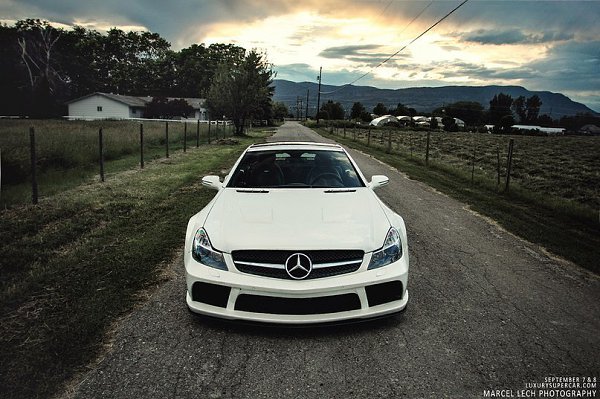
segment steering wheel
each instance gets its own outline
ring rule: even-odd
[[[324,172],[319,174],[310,179],[310,185],[312,185],[320,179],[325,178],[329,179],[334,178],[343,188],[344,184],[344,183],[342,179],[337,173],[328,172]]]

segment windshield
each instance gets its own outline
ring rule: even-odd
[[[227,187],[240,188],[304,188],[308,187],[319,188],[347,188],[364,187],[364,183],[359,178],[356,170],[344,152],[323,150],[275,150],[269,151],[247,152],[239,164]]]

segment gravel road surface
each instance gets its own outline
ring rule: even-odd
[[[350,151],[366,176],[384,174],[390,177],[390,184],[378,192],[381,198],[405,219],[408,230],[411,266],[408,288],[411,296],[408,309],[403,315],[367,323],[331,327],[293,328],[257,327],[217,321],[196,316],[188,312],[185,303],[185,284],[182,257],[177,257],[170,266],[172,278],[157,289],[145,303],[119,323],[105,355],[88,373],[82,376],[66,396],[82,398],[483,398],[488,390],[501,390],[515,397],[530,384],[546,382],[551,377],[600,378],[600,279],[575,266],[548,256],[543,250],[516,237],[469,210],[466,205],[437,192],[425,184],[408,179],[400,172],[361,153]],[[296,123],[288,121],[271,140],[328,141]]]

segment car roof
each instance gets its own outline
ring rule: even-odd
[[[266,151],[275,150],[290,150],[294,149],[303,150],[321,150],[340,151],[344,151],[340,145],[336,144],[313,142],[271,142],[269,143],[253,144],[248,148],[248,152]]]

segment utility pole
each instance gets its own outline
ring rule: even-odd
[[[309,89],[307,89],[306,105],[305,118],[305,122],[308,118],[308,114],[309,98]]]
[[[317,103],[317,107],[316,114],[317,126],[319,123],[319,111],[320,103],[321,85],[322,67],[320,67],[320,70],[318,78],[318,88]]]

